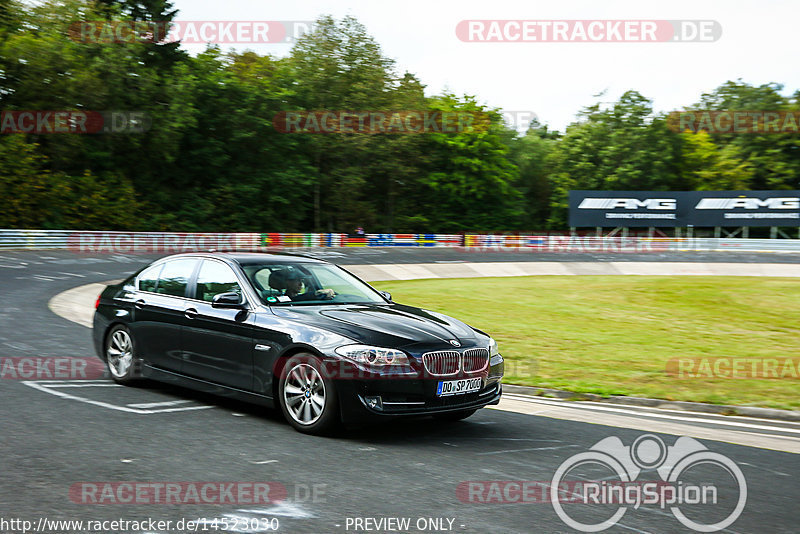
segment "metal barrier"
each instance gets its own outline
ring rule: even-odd
[[[588,252],[633,253],[684,251],[795,252],[800,252],[800,239],[697,238],[662,238],[639,236],[614,237],[562,235],[404,234],[367,234],[358,236],[336,233],[188,233],[166,232],[125,232],[0,229],[0,250],[36,250],[59,249],[82,253],[170,253],[211,250],[230,251],[255,251],[282,248],[329,247],[442,247],[457,248],[470,252]]]

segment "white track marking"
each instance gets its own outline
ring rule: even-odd
[[[272,516],[282,516],[300,519],[315,518],[314,514],[305,510],[304,508],[297,504],[282,501],[269,508],[261,509],[239,509],[238,512],[261,515]]]
[[[187,407],[171,408],[153,410],[133,408],[126,406],[120,406],[73,395],[58,390],[53,383],[41,383],[37,381],[22,381],[23,384],[38,390],[63,398],[101,407],[124,412],[140,414],[154,414],[175,412],[200,410],[214,408],[214,406],[204,405]],[[77,386],[90,387],[101,387],[118,386],[115,384],[81,384]]]
[[[534,451],[557,450],[568,448],[573,448],[578,446],[575,445],[562,445],[564,446],[542,447],[534,448],[512,449],[495,451],[476,453],[476,455],[492,455],[510,453],[523,452]]]
[[[187,400],[178,400],[174,401],[169,401],[148,403],[128,404],[126,406],[133,408],[146,409],[153,408],[170,406],[174,406],[191,402]]]
[[[50,388],[76,388],[99,387],[124,387],[118,384],[108,383],[99,384],[99,383],[88,384],[78,383],[73,383],[64,383],[60,384],[56,383],[50,384],[41,384],[45,387]]]
[[[796,428],[781,426],[775,426],[745,422],[741,418],[731,419],[735,416],[716,416],[716,414],[697,414],[689,412],[675,411],[670,411],[666,413],[656,413],[649,411],[643,411],[622,407],[601,406],[594,403],[567,401],[555,401],[510,394],[504,394],[503,396],[515,400],[538,404],[579,409],[586,409],[605,412],[621,413],[638,416],[651,417],[679,421],[686,421],[694,423],[709,423],[760,430],[767,430],[797,434],[800,434],[800,425]],[[691,416],[675,415],[673,413],[682,414],[691,414]]]

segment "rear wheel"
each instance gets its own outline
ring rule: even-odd
[[[434,418],[441,421],[451,421],[449,422],[459,421],[467,418],[474,414],[478,409],[469,409],[467,410],[462,410],[437,414],[432,415]]]
[[[333,381],[325,377],[320,359],[310,354],[301,354],[291,357],[283,368],[279,382],[278,393],[281,409],[288,422],[298,431],[311,434],[322,434],[330,431],[339,425],[338,403]]]
[[[116,382],[122,384],[131,384],[138,378],[136,368],[135,344],[131,333],[129,329],[122,325],[116,325],[109,333],[106,338],[105,351],[106,362],[112,378]]]

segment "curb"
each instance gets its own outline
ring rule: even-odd
[[[546,397],[577,401],[587,401],[621,405],[648,407],[666,410],[678,410],[691,412],[733,416],[742,416],[787,421],[800,422],[800,411],[730,405],[719,405],[693,402],[623,396],[604,397],[598,394],[586,393],[578,393],[569,391],[508,384],[503,383],[503,391],[512,394],[536,397]]]

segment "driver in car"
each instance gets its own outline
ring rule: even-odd
[[[334,289],[321,289],[314,291],[306,288],[303,275],[298,271],[294,269],[282,269],[271,272],[269,279],[269,284],[272,288],[280,290],[285,290],[284,294],[289,297],[294,301],[323,300],[331,300],[335,295]]]

